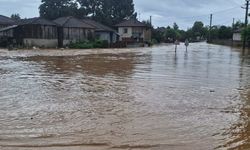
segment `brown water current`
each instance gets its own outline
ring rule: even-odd
[[[162,45],[149,48],[88,50],[56,50],[12,51],[0,50],[0,150],[145,150],[218,150],[250,150],[250,59],[241,56],[240,49],[203,43],[191,44],[187,53],[183,44],[178,49],[177,53],[175,54],[173,45]]]

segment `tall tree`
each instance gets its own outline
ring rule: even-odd
[[[11,19],[16,20],[20,20],[21,19],[20,14],[12,14],[11,17]]]
[[[77,12],[78,8],[78,4],[73,0],[41,0],[42,3],[39,8],[40,10],[40,16],[49,19],[55,19],[59,17],[66,16],[75,16]]]
[[[132,17],[136,17],[136,14],[134,8],[133,0],[121,0],[123,1],[117,0],[77,0],[80,6],[79,13],[78,15],[82,17],[87,16],[91,17],[97,21],[98,21],[111,26],[118,23],[123,20],[123,19]]]
[[[79,2],[80,7],[78,11],[78,15],[83,17],[87,16],[94,17],[98,14],[96,13],[102,9],[103,2],[105,1],[101,0],[77,0],[78,4]]]
[[[177,23],[174,23],[173,25],[173,29],[177,31],[178,29],[179,31],[179,25],[178,27]]]

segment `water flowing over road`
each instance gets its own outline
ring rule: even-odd
[[[140,150],[144,149],[155,150],[207,150],[216,149],[221,150],[232,149],[250,149],[250,59],[242,57],[239,49],[224,46],[212,45],[204,43],[191,44],[187,53],[183,44],[179,46],[176,55],[173,45],[163,45],[150,48],[120,49],[92,50],[66,50],[48,51],[44,50],[24,51],[10,51],[0,50],[0,149],[7,150],[122,150]]]

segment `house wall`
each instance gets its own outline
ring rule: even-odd
[[[0,32],[0,37],[13,37],[13,31],[14,33],[13,29],[8,29],[10,30]]]
[[[147,42],[151,41],[152,36],[152,32],[151,29],[146,29],[145,27],[144,32],[144,41],[149,41]]]
[[[233,41],[241,41],[241,33],[234,33],[233,36]]]
[[[12,25],[0,24],[0,29],[10,26]]]
[[[138,37],[143,39],[143,41],[150,41],[151,39],[151,34],[152,34],[150,29],[144,28],[146,27],[119,27],[118,30],[118,32],[120,36],[119,40],[122,41],[123,38],[131,38],[133,36]],[[128,29],[128,33],[126,33],[125,35],[124,30],[126,28]]]
[[[23,41],[24,46],[31,47],[35,46],[38,47],[54,48],[57,47],[58,43],[58,40],[56,39],[36,39],[28,38],[24,38]]]
[[[64,46],[70,44],[71,42],[75,43],[73,42],[79,42],[87,40],[91,40],[89,39],[94,38],[94,30],[90,29],[80,28],[63,28],[63,44]]]
[[[108,41],[108,43],[116,43],[117,41],[117,34],[116,34],[112,32],[95,32],[96,39],[97,37],[98,39]]]
[[[25,25],[19,26],[18,27],[14,29],[14,38],[16,39],[17,43],[18,44],[29,47],[34,47],[32,46],[41,47],[50,48],[59,46],[58,45],[58,37],[57,28],[56,26],[40,25],[36,25],[29,24]]]
[[[41,39],[57,39],[57,27],[55,26],[39,25],[22,25],[24,26],[20,26],[16,32],[17,35],[23,38]]]
[[[118,32],[120,36],[119,40],[122,41],[122,38],[131,38],[132,36],[132,27],[119,27],[118,30]],[[126,33],[124,33],[124,29],[128,29],[128,32]]]

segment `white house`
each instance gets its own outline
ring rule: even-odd
[[[118,32],[120,36],[120,41],[131,42],[147,42],[151,41],[151,28],[147,25],[141,22],[136,19],[128,19],[130,20],[126,20],[116,25],[114,25],[118,28]]]
[[[241,34],[241,30],[238,30],[234,32],[233,35],[233,41],[239,42],[237,41],[242,41]]]

